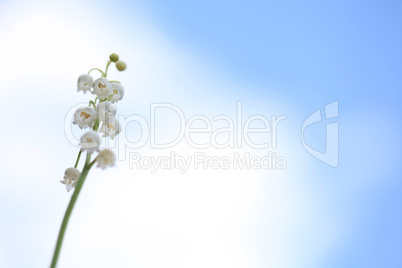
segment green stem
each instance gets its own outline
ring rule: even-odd
[[[68,206],[63,219],[59,233],[58,238],[55,249],[51,265],[50,268],[55,268],[57,263],[61,248],[64,236],[68,222],[76,201],[84,183],[89,171],[92,166],[90,162],[91,156],[91,154],[87,153],[86,162],[79,179],[75,187],[75,189]]]
[[[97,68],[93,68],[89,70],[88,73],[89,74],[94,70],[96,70],[102,73],[102,76],[106,74],[101,70]]]
[[[76,161],[76,162],[74,166],[74,168],[77,168],[80,158],[82,152],[80,148]]]
[[[112,61],[110,60],[109,60],[106,66],[105,72],[103,73],[102,77],[106,77],[105,78],[107,77],[107,73],[109,66],[110,65]]]
[[[95,121],[93,128],[93,131],[98,132],[99,127],[100,123],[100,119],[98,117]]]
[[[89,102],[89,106],[93,105],[92,106],[95,110],[96,108],[96,106],[94,101],[90,100]]]
[[[89,166],[92,167],[96,162],[97,160],[97,156],[90,164]]]

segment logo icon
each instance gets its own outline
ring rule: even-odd
[[[320,108],[312,114],[303,122],[301,134],[303,147],[314,157],[319,160],[333,167],[337,167],[339,163],[339,129],[338,122],[328,123],[326,125],[326,139],[325,152],[323,153],[316,150],[307,145],[305,141],[304,132],[307,127],[316,123],[323,121]],[[335,101],[325,106],[325,119],[327,120],[338,117],[338,101]]]

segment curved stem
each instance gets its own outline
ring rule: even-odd
[[[102,76],[106,78],[107,77],[107,73],[109,66],[110,65],[112,61],[110,60],[109,60],[106,66],[105,72],[104,72]]]
[[[96,70],[102,73],[102,76],[106,74],[101,70],[97,68],[93,68],[89,70],[88,73],[89,74],[94,70]]]
[[[91,106],[92,104],[92,106],[96,111],[96,105],[94,101],[90,100],[89,102],[89,106]]]
[[[75,187],[75,189],[68,206],[63,219],[59,233],[58,238],[55,249],[51,265],[50,268],[55,268],[57,263],[61,248],[64,236],[68,222],[76,201],[84,183],[89,171],[92,166],[90,162],[91,156],[91,154],[87,153],[86,162],[81,174],[81,175]]]

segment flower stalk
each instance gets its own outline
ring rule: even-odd
[[[76,162],[74,166],[74,168],[77,168],[80,158],[82,151],[80,148],[76,161]]]
[[[90,153],[87,153],[86,162],[81,174],[81,175],[75,187],[75,189],[68,206],[63,219],[60,229],[53,257],[51,265],[51,268],[55,268],[57,263],[61,248],[65,233],[67,225],[75,204],[84,183],[89,171],[93,164],[94,163],[90,163],[91,155]]]
[[[120,82],[116,83],[112,83],[106,78],[108,69],[111,63],[116,63],[116,67],[119,71],[123,71],[118,65],[119,55],[112,53],[104,71],[97,68],[93,68],[86,74],[81,75],[78,79],[77,86],[77,92],[82,91],[85,95],[87,91],[96,96],[94,100],[89,101],[89,106],[78,108],[74,114],[73,123],[81,129],[89,128],[90,130],[83,134],[80,140],[81,149],[79,150],[74,167],[66,169],[64,177],[60,182],[66,186],[67,192],[74,188],[75,189],[67,208],[61,225],[54,252],[50,268],[56,267],[68,223],[74,207],[81,190],[90,170],[95,163],[98,163],[97,167],[104,169],[115,164],[116,158],[112,150],[106,148],[101,150],[100,146],[102,141],[98,133],[101,128],[104,137],[109,137],[112,139],[121,132],[121,128],[120,124],[115,117],[116,109],[115,103],[122,99],[124,95],[124,89]],[[77,168],[83,151],[87,151],[85,163],[81,173]],[[101,77],[93,81],[93,77],[89,74],[95,70],[100,71]],[[91,155],[97,152],[99,154],[91,161]]]

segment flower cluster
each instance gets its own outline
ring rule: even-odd
[[[64,179],[60,181],[65,185],[68,192],[75,187],[82,174],[77,168],[81,153],[85,151],[88,153],[87,160],[84,167],[89,168],[96,162],[98,163],[97,167],[104,169],[108,166],[114,166],[116,158],[114,153],[109,149],[100,150],[101,141],[98,132],[103,134],[102,137],[109,137],[113,139],[121,132],[122,128],[116,116],[117,109],[116,105],[124,96],[124,88],[119,81],[111,81],[107,79],[107,72],[111,63],[116,63],[116,68],[120,71],[126,70],[126,64],[119,60],[119,56],[114,53],[110,55],[105,71],[95,68],[91,69],[87,74],[80,75],[77,82],[77,92],[81,91],[85,94],[89,92],[94,95],[95,99],[90,101],[88,106],[78,108],[74,114],[73,119],[73,124],[77,125],[81,129],[90,129],[80,137],[80,144],[81,148],[75,165],[76,166],[66,169]],[[95,70],[101,72],[101,77],[95,79],[89,74]],[[94,152],[98,152],[98,156],[92,162],[88,162]]]

